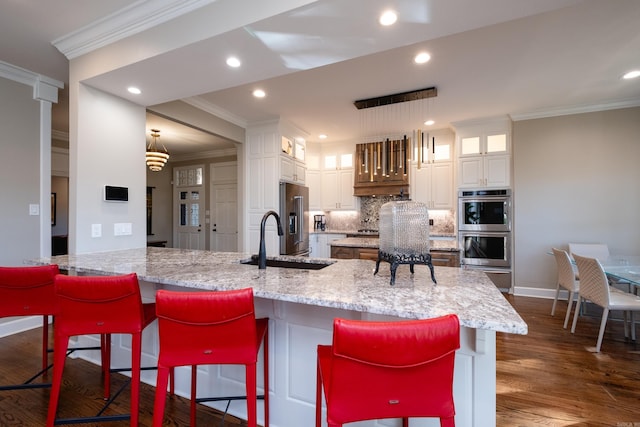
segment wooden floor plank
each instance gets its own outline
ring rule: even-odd
[[[550,316],[552,300],[506,296],[529,326],[529,334],[524,336],[499,333],[497,337],[497,426],[596,426],[633,427],[640,426],[640,357],[638,344],[624,339],[623,323],[609,320],[600,354],[594,352],[600,320],[597,311],[590,307],[587,311],[590,315],[580,317],[575,335],[562,327],[567,303],[560,302],[554,317]]]
[[[566,304],[560,302],[554,317],[550,316],[552,300],[506,296],[529,326],[529,335],[497,334],[497,425],[503,427],[556,426],[593,426],[640,427],[640,346],[624,338],[622,321],[609,321],[600,353],[593,353],[599,326],[599,317],[592,315],[580,317],[575,335],[562,328]],[[67,358],[64,383],[59,412],[60,417],[80,414],[93,414],[102,404],[102,389],[99,367],[80,359]],[[23,380],[39,369],[40,328],[0,339],[0,383],[6,384]],[[45,423],[49,392],[48,388],[35,390],[0,391],[0,426],[41,426]],[[189,426],[189,408],[187,399],[176,397],[168,399],[165,426]],[[140,426],[151,426],[154,388],[143,383],[141,391]],[[199,404],[198,425],[222,427],[220,413]],[[128,389],[109,410],[116,413],[128,413],[129,398]],[[240,427],[247,425],[244,421],[227,416],[223,427]],[[125,379],[117,373],[113,378],[113,390]],[[112,422],[104,425],[116,427],[127,426],[129,422]]]

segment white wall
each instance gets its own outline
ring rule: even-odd
[[[552,256],[547,255],[552,246],[566,248],[568,242],[606,242],[613,254],[640,255],[640,229],[638,225],[640,206],[640,108],[623,109],[514,122],[513,128],[514,184],[514,207],[515,293],[551,296],[551,289],[555,289],[556,267]]]
[[[145,108],[77,82],[70,90],[72,103],[70,125],[70,193],[69,252],[73,254],[142,247],[146,247],[146,216],[145,119]],[[107,202],[103,200],[104,185],[128,187],[129,202]],[[115,223],[131,223],[132,236],[113,236]],[[102,228],[102,237],[91,237],[92,224],[100,224]]]
[[[24,260],[39,257],[40,217],[29,215],[29,204],[40,204],[40,166],[39,123],[40,119],[39,102],[33,99],[33,88],[28,85],[8,80],[0,76],[0,149],[0,220],[0,265],[22,265]],[[48,205],[40,208],[49,209]]]

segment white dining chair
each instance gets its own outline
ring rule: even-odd
[[[556,292],[551,312],[551,316],[554,316],[557,303],[561,288],[565,289],[569,292],[568,301],[568,305],[563,326],[566,329],[568,325],[573,302],[575,297],[579,295],[579,281],[576,279],[574,270],[567,252],[556,248],[551,248],[557,264],[557,283]],[[576,311],[580,308],[576,303]]]
[[[569,252],[572,258],[576,254],[580,256],[594,258],[602,261],[610,256],[610,252],[607,244],[599,243],[569,243]],[[632,291],[630,283],[607,275],[610,285],[616,285],[621,287],[625,287],[628,292]],[[579,274],[576,275],[576,280],[579,280]]]
[[[603,337],[609,313],[612,310],[619,310],[624,312],[625,332],[625,337],[628,337],[628,333],[627,314],[630,314],[631,333],[631,337],[635,342],[635,327],[633,316],[633,311],[640,311],[640,297],[633,294],[619,290],[610,286],[603,267],[597,259],[574,255],[580,277],[580,290],[578,298],[578,307],[582,301],[589,301],[603,308],[603,312],[598,337],[596,348],[596,352],[600,352]],[[579,309],[574,311],[574,317],[571,330],[571,334],[575,332]]]

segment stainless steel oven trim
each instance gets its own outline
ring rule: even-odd
[[[459,225],[458,229],[462,231],[490,231],[497,232],[502,231],[504,232],[511,231],[512,211],[511,198],[508,196],[469,196],[459,197],[458,201]],[[465,211],[464,204],[470,202],[489,202],[503,202],[506,215],[506,224],[466,224],[464,220],[464,213]]]
[[[459,245],[461,252],[461,265],[478,266],[511,268],[511,233],[509,232],[459,231],[458,235],[459,241]],[[465,238],[470,236],[501,238],[504,238],[504,258],[499,260],[498,259],[480,258],[469,258],[465,256]]]

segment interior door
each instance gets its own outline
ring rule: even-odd
[[[237,184],[216,184],[212,185],[211,194],[211,204],[212,208],[211,221],[211,250],[225,252],[237,252],[238,243],[237,228]]]
[[[183,249],[205,249],[205,234],[203,230],[204,213],[203,208],[204,195],[201,186],[197,187],[182,187],[178,189],[178,204],[177,202],[178,211],[176,216],[177,220],[176,228],[177,232],[177,241],[174,246]]]

